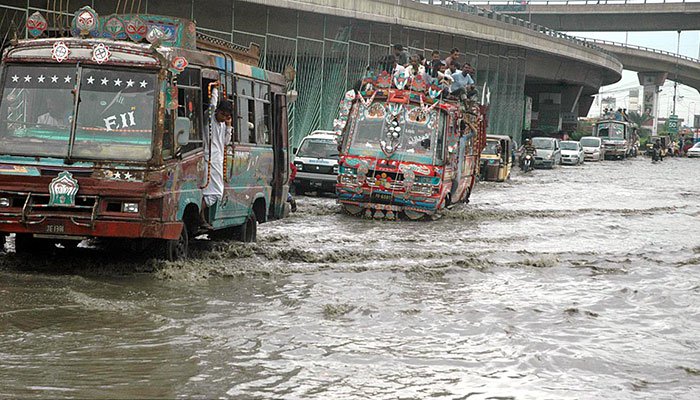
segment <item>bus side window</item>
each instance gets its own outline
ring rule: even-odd
[[[443,150],[444,152],[444,138],[447,133],[445,127],[446,129],[446,123],[447,115],[439,112],[438,111],[437,115],[439,119],[439,123],[438,127],[436,145],[436,161],[440,164],[442,164],[444,157]]]
[[[271,124],[271,105],[268,101],[268,103],[263,103],[263,143],[270,145],[272,145],[272,135],[270,130]]]
[[[203,107],[201,86],[200,81],[200,69],[188,68],[182,72],[178,78],[178,117],[185,117],[191,120],[190,129],[189,143],[181,148],[181,152],[186,153],[201,148],[203,144],[202,137],[202,122],[203,118],[202,111]]]
[[[258,121],[256,119],[256,109],[255,100],[248,99],[248,132],[249,133],[248,138],[248,143],[254,144],[257,143],[256,132],[256,126]]]
[[[236,83],[236,109],[238,124],[238,133],[241,143],[255,143],[255,125],[254,112],[255,112],[252,81],[247,79],[237,78]],[[253,132],[252,136],[250,132]]]

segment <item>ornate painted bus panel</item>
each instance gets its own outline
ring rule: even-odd
[[[77,11],[71,30],[73,37],[45,37],[39,16],[32,14],[31,35],[39,38],[13,41],[3,52],[0,86],[0,240],[14,232],[17,252],[38,248],[51,248],[56,243],[74,243],[85,238],[152,240],[162,256],[171,259],[187,257],[188,241],[200,234],[253,241],[258,223],[287,215],[288,175],[286,85],[284,76],[257,68],[258,46],[243,47],[198,33],[193,23],[184,19],[147,15],[115,15],[102,18],[87,6]],[[203,212],[203,189],[211,178],[209,171],[212,166],[206,154],[212,143],[207,140],[214,111],[211,87],[218,87],[220,98],[232,102],[234,127],[223,153],[223,197]],[[202,231],[203,222],[213,226],[214,231]]]

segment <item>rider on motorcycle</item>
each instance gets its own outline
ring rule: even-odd
[[[532,143],[530,138],[526,138],[528,139],[525,139],[524,143],[519,150],[520,154],[520,163],[521,169],[526,155],[530,155],[533,161],[536,154],[536,149]]]

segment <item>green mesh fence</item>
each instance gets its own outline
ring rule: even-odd
[[[323,85],[320,121],[320,129],[332,129],[333,121],[337,116],[339,102],[348,87],[348,43],[326,40],[323,73]]]
[[[370,46],[368,44],[351,41],[349,44],[348,59],[348,89],[354,85],[356,81],[363,78],[369,65],[369,50]]]
[[[292,146],[296,148],[302,138],[321,126],[321,114],[323,90],[323,62],[324,42],[305,38],[298,38],[297,45],[297,70],[295,86],[299,95],[295,105],[294,123],[295,127],[294,136],[289,135]]]

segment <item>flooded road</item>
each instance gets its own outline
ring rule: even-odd
[[[450,211],[437,221],[423,222],[361,220],[341,214],[333,198],[300,197],[299,212],[288,219],[259,226],[257,245],[202,242],[194,260],[184,263],[164,263],[84,248],[49,258],[0,256],[0,398],[106,398],[385,399],[700,399],[700,161],[671,158],[653,166],[646,158],[626,161],[595,163],[534,172],[524,176],[516,172],[508,183],[479,183],[470,204]]]

